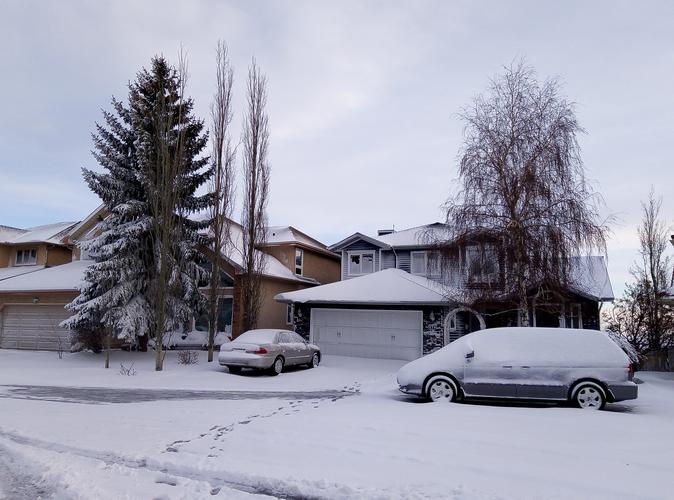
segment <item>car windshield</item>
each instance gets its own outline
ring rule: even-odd
[[[238,342],[247,343],[262,344],[267,344],[274,343],[276,337],[279,332],[272,330],[250,330],[242,334],[233,341]]]

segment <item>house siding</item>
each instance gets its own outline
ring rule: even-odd
[[[381,270],[387,269],[394,268],[396,267],[396,256],[394,252],[387,250],[383,250],[381,253]]]
[[[348,252],[366,250],[372,250],[374,253],[374,271],[379,271],[380,257],[379,247],[363,240],[355,242],[343,249],[342,257],[342,275],[345,280],[355,276],[350,276],[348,266],[349,259],[348,256]]]

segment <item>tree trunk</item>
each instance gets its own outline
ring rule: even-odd
[[[112,331],[108,329],[106,332],[106,349],[105,364],[105,368],[109,370],[110,354],[111,339]]]

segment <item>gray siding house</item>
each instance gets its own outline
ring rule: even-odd
[[[501,326],[517,326],[518,317],[511,307],[494,302],[468,307],[460,298],[468,288],[497,283],[501,272],[497,254],[481,243],[456,249],[456,265],[443,270],[435,251],[436,242],[446,240],[449,234],[448,227],[440,222],[398,231],[382,230],[375,237],[356,233],[331,246],[330,250],[341,254],[341,281],[299,292],[277,294],[276,300],[292,307],[295,330],[308,340],[318,343],[326,354],[399,359],[413,359],[431,352],[472,331]],[[599,329],[599,319],[602,303],[613,300],[613,292],[603,257],[576,257],[573,267],[575,287],[559,295],[532,290],[530,320],[533,326],[584,328]]]

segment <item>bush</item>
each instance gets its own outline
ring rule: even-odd
[[[198,353],[194,351],[190,350],[181,350],[183,351],[178,351],[177,358],[179,364],[185,365],[189,365],[198,363],[199,357]]]

